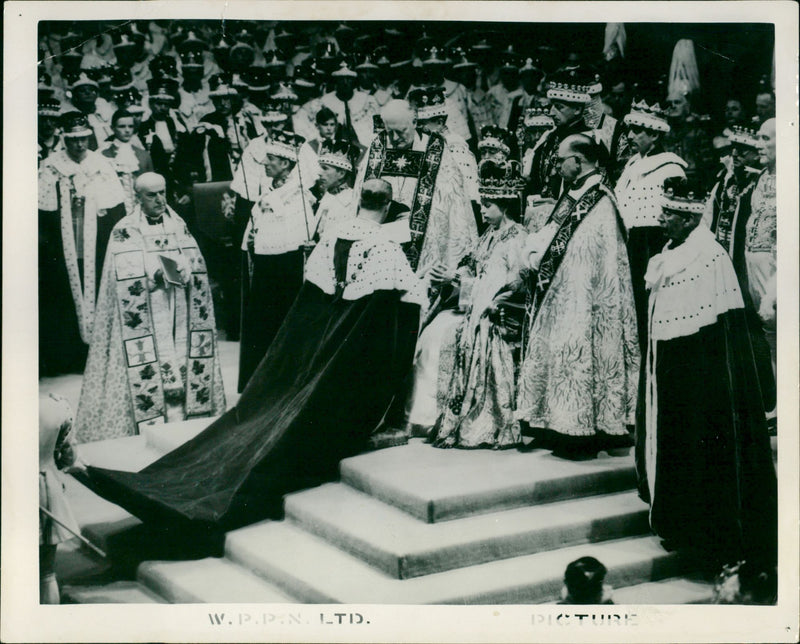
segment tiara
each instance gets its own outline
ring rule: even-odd
[[[478,173],[480,178],[479,193],[482,197],[498,199],[514,199],[519,198],[526,182],[520,175],[520,164],[515,160],[508,160],[501,162],[490,160],[482,160],[478,167]]]
[[[638,103],[634,101],[631,106],[631,112],[624,117],[624,123],[627,125],[637,125],[652,130],[666,133],[670,131],[670,127],[666,120],[664,111],[658,103],[649,105],[643,100]]]

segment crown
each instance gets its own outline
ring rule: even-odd
[[[238,95],[238,91],[233,85],[233,79],[230,74],[222,73],[213,75],[209,79],[209,86],[210,90],[207,94],[211,97],[233,96]]]
[[[547,94],[547,99],[576,103],[587,103],[591,101],[590,92],[590,85],[580,84],[565,82],[551,82],[548,87]]]
[[[332,142],[334,143],[325,142],[321,148],[318,163],[322,165],[326,165],[340,168],[348,172],[353,172],[353,165],[351,157],[352,149],[348,143],[343,141]]]
[[[60,115],[60,125],[63,137],[85,137],[90,136],[94,133],[89,124],[87,116],[82,113],[75,111],[70,111]]]
[[[372,56],[375,60],[375,64],[379,67],[384,68],[388,68],[391,64],[391,60],[389,54],[389,50],[387,46],[381,45],[374,50]]]
[[[481,128],[480,139],[478,145],[478,150],[482,152],[488,150],[498,150],[502,152],[507,156],[511,153],[509,142],[512,135],[510,131],[494,125],[488,125]]]
[[[541,69],[535,64],[533,59],[529,57],[525,61],[524,65],[519,69],[520,73],[537,73],[542,74]]]
[[[39,102],[38,109],[38,115],[41,116],[58,117],[60,114],[60,103],[57,99],[49,98]]]
[[[595,73],[592,82],[588,86],[588,92],[590,96],[594,96],[599,94],[603,91],[603,87],[600,75],[601,74]]]
[[[462,48],[456,48],[453,53],[453,59],[456,61],[453,66],[453,69],[457,69],[472,68],[477,67],[477,63],[471,61],[467,58],[466,54]]]
[[[164,54],[160,54],[152,59],[149,64],[149,69],[154,77],[167,77],[177,79],[178,76],[176,59],[172,56]]]
[[[199,52],[207,47],[206,42],[198,37],[194,30],[189,30],[185,37],[176,47],[181,56],[191,51]]]
[[[727,131],[727,137],[730,142],[739,144],[755,148],[758,147],[758,140],[756,131],[753,129],[738,125],[731,128]]]
[[[439,48],[435,46],[431,46],[428,53],[428,56],[422,61],[423,65],[443,65],[447,63],[446,59],[440,56],[440,52]]]
[[[662,199],[662,209],[682,213],[703,214],[705,207],[705,199],[704,195],[697,193],[689,187],[685,179],[681,178],[669,179],[665,182]]]
[[[317,69],[312,62],[308,58],[304,62],[294,68],[294,73],[292,81],[295,86],[307,88],[312,88],[316,86]]]
[[[378,69],[378,65],[375,64],[372,60],[372,56],[367,52],[363,61],[356,66],[356,70]]]
[[[112,35],[113,49],[117,49],[132,48],[137,46],[137,42],[134,42],[133,38],[129,33],[123,32],[114,32]]]
[[[270,88],[271,80],[271,75],[265,67],[261,66],[251,66],[242,73],[242,78],[247,84],[249,90],[255,92],[262,92],[266,91]]]
[[[265,154],[287,159],[291,161],[297,162],[298,158],[298,149],[305,141],[304,137],[291,132],[281,131],[276,131],[267,142],[265,148]]]
[[[479,192],[481,197],[492,199],[518,199],[522,193],[525,183],[520,173],[520,164],[515,160],[507,160],[500,162],[488,159],[480,162],[478,167],[479,181]]]
[[[152,78],[147,83],[148,87],[149,99],[160,99],[172,101],[177,101],[177,81],[170,78]]]
[[[526,127],[534,128],[535,127],[551,127],[554,125],[554,121],[548,109],[540,107],[530,107],[525,109],[523,116],[523,122]]]
[[[86,70],[82,70],[77,76],[73,78],[69,85],[70,89],[76,88],[80,86],[91,86],[97,88],[99,87],[98,83],[90,77]]]
[[[117,68],[112,75],[110,88],[112,92],[119,93],[133,87],[133,80],[131,70],[124,68]]]
[[[277,89],[271,96],[272,100],[283,101],[291,101],[289,102],[297,101],[298,97],[285,82],[280,82]]]
[[[331,76],[335,78],[340,78],[344,77],[357,78],[357,73],[350,68],[347,61],[340,61],[339,68],[331,73]]]
[[[408,93],[408,101],[416,108],[418,118],[423,120],[447,115],[445,103],[445,92],[443,87],[429,87],[425,88],[417,88]]]
[[[261,113],[260,120],[264,123],[276,123],[288,120],[288,115],[282,110],[278,100],[268,100],[260,102]]]
[[[643,99],[639,102],[634,101],[631,106],[631,112],[624,117],[624,123],[627,125],[637,125],[654,131],[666,133],[670,131],[670,127],[666,120],[665,113],[658,103],[648,105]]]

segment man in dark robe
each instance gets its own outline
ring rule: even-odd
[[[123,189],[113,168],[105,157],[88,149],[92,132],[85,114],[70,111],[60,118],[64,148],[51,153],[43,162],[39,170],[38,195],[39,221],[39,342],[40,376],[83,371],[94,317],[95,299],[111,230],[125,214]]]
[[[127,473],[88,467],[88,484],[96,491],[146,521],[180,527],[179,534],[186,530],[227,530],[281,513],[282,495],[336,477],[339,461],[364,449],[369,436],[386,411],[411,363],[424,291],[400,248],[381,227],[391,205],[391,189],[385,181],[371,180],[364,183],[358,217],[343,223],[315,248],[307,263],[307,280],[282,327],[237,404],[202,433],[138,473]]]
[[[637,413],[637,466],[640,496],[650,503],[650,521],[653,531],[664,539],[667,547],[696,553],[708,572],[715,575],[723,566],[744,559],[765,569],[775,567],[777,552],[777,485],[762,402],[747,331],[742,293],[731,260],[708,229],[699,225],[704,203],[695,199],[686,182],[676,178],[666,180],[662,222],[669,240],[663,252],[652,258],[645,277],[650,291],[649,329],[644,400]]]
[[[745,259],[746,227],[751,214],[751,200],[760,174],[756,132],[740,127],[733,127],[729,134],[731,149],[731,163],[729,169],[721,171],[705,205],[703,223],[709,227],[718,242],[729,254],[741,286],[752,348],[757,361],[756,365],[765,410],[772,411],[776,404],[776,388],[770,355],[770,349],[764,334],[762,323],[747,287],[748,277]]]

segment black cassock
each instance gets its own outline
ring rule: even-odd
[[[95,491],[143,520],[164,524],[189,523],[216,530],[227,530],[280,514],[284,494],[336,478],[339,460],[363,452],[369,437],[383,417],[412,362],[419,318],[419,305],[401,302],[402,291],[380,290],[355,300],[344,300],[338,291],[330,296],[308,281],[302,288],[270,348],[245,389],[238,404],[194,438],[136,474],[88,467],[88,483]],[[337,274],[346,267],[351,241],[337,240],[335,255]]]

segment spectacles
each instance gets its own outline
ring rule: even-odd
[[[581,158],[577,155],[573,154],[568,156],[562,157],[556,157],[556,163],[559,165],[563,164],[566,160],[573,158],[577,158],[575,159]]]

